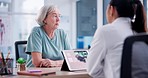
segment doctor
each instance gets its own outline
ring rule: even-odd
[[[146,22],[145,15],[144,11],[143,6],[140,1],[141,0],[111,0],[109,4],[106,12],[107,20],[109,24],[103,26],[99,26],[99,27],[96,31],[90,48],[87,60],[87,70],[90,76],[91,76],[94,78],[120,78],[120,66],[122,50],[123,43],[126,37],[139,33],[146,32]]]

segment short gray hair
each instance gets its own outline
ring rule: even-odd
[[[53,10],[54,12],[57,7],[56,5],[44,5],[41,9],[39,14],[38,15],[36,20],[37,22],[40,26],[44,26],[45,25],[44,20],[47,16],[49,12],[50,13],[53,12]]]

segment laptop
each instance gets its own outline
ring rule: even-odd
[[[88,54],[88,50],[83,49],[81,50],[63,50],[62,53],[64,57],[64,60],[61,70],[66,71],[73,71],[82,70],[86,70],[86,59]]]

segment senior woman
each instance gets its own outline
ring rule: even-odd
[[[63,57],[61,52],[62,50],[66,50],[71,49],[70,43],[69,43],[67,34],[62,29],[58,29],[58,28],[60,21],[60,15],[59,11],[57,7],[53,5],[45,5],[42,7],[37,19],[37,23],[41,26],[37,27],[34,27],[28,39],[27,45],[26,52],[31,52],[32,60],[33,65],[36,67],[57,67],[62,65],[63,63]]]

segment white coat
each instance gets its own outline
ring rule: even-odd
[[[91,45],[87,59],[87,70],[89,74],[90,75],[94,78],[120,78],[120,70],[121,58],[123,43],[126,37],[134,34],[131,28],[131,22],[130,18],[125,18],[121,17],[119,18],[118,18],[113,22],[104,26],[99,27],[96,31],[92,42]]]

